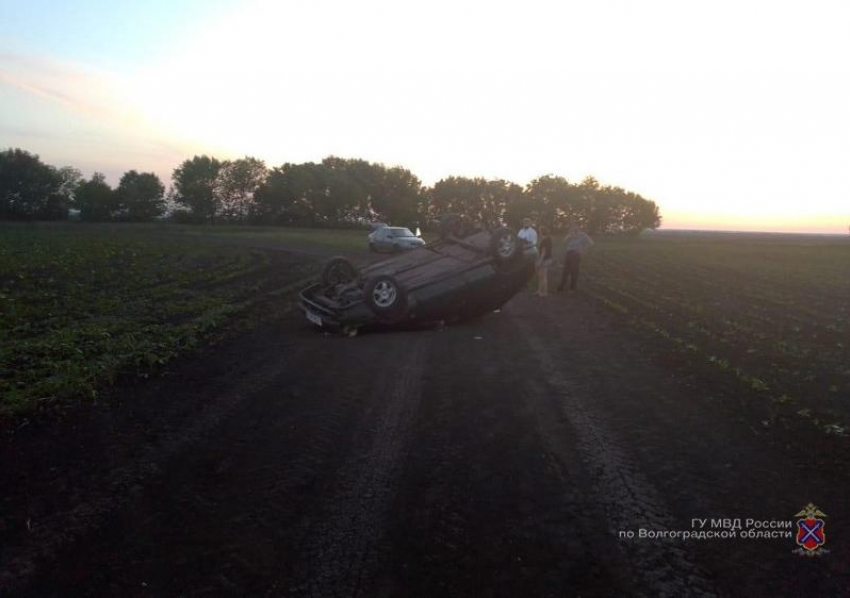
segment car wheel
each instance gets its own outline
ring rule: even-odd
[[[371,252],[376,253],[378,252],[376,245],[374,243],[370,242],[369,244],[369,248]]]
[[[402,320],[407,312],[407,297],[404,289],[398,282],[396,278],[390,275],[379,275],[367,281],[363,291],[366,304],[381,321],[387,323],[393,323]]]
[[[321,281],[324,286],[333,286],[350,283],[356,281],[359,277],[360,273],[356,266],[349,260],[343,257],[333,257],[324,266],[321,276]]]
[[[491,256],[500,263],[508,263],[514,261],[522,252],[520,240],[515,233],[506,227],[502,227],[494,231],[491,237],[489,247]]]

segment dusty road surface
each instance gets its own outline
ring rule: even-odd
[[[0,595],[7,596],[658,596],[850,596],[850,506],[846,442],[804,429],[781,430],[759,426],[759,406],[670,358],[585,295],[557,295],[544,300],[524,292],[497,313],[460,325],[440,329],[367,334],[348,339],[316,333],[295,311],[266,328],[224,344],[137,388],[119,390],[110,402],[11,434],[3,442],[0,528]],[[692,526],[693,518],[789,522],[811,500],[826,513],[829,554],[808,558],[796,554],[792,538],[640,539],[640,530],[722,531]]]

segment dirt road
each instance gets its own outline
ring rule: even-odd
[[[224,345],[139,388],[122,390],[112,402],[11,437],[4,443],[0,568],[0,596],[571,596],[622,595],[837,596],[850,594],[850,484],[846,479],[847,448],[840,440],[797,430],[775,430],[758,425],[759,406],[688,369],[631,332],[617,317],[581,294],[540,299],[522,293],[498,313],[452,328],[337,337],[314,332],[294,312],[274,325]],[[828,554],[808,559],[793,553],[794,539],[640,539],[639,530],[692,530],[692,519],[790,520],[810,500],[827,513]]]

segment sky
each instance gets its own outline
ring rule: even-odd
[[[252,155],[274,166],[287,162],[318,161],[331,154],[408,167],[428,185],[450,175],[509,179],[522,185],[544,174],[558,174],[576,183],[589,174],[658,202],[667,228],[847,233],[850,225],[850,39],[850,4],[845,0],[771,1],[749,0],[425,1],[150,0],[143,2],[0,0],[0,148],[19,147],[37,153],[48,163],[104,172],[113,184],[129,169],[156,172],[165,182],[183,159],[205,153],[226,159]]]

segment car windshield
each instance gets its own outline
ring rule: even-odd
[[[389,229],[390,236],[395,237],[414,237],[415,235],[407,228],[394,227]]]

